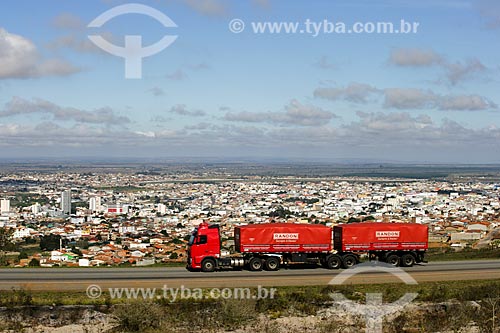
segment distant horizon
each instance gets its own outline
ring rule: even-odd
[[[138,157],[100,157],[96,156],[78,157],[22,157],[16,158],[0,157],[0,164],[34,164],[41,163],[53,165],[67,163],[71,164],[78,163],[86,164],[95,163],[128,164],[149,164],[153,163],[162,164],[183,164],[187,165],[204,164],[256,164],[271,165],[276,164],[301,165],[364,166],[418,166],[451,166],[500,166],[500,162],[482,163],[435,162],[429,161],[379,160],[357,158],[335,159],[322,158],[312,159],[290,158],[270,158],[248,157],[233,158],[225,157],[197,157],[193,156],[161,158],[159,157],[146,157],[142,158]]]

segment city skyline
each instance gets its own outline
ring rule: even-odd
[[[287,160],[344,160],[449,163],[500,163],[499,64],[500,5],[493,1],[381,1],[376,4],[368,1],[315,2],[257,1],[233,2],[221,0],[137,1],[167,15],[178,26],[167,28],[145,15],[130,14],[114,18],[100,28],[87,28],[88,24],[105,11],[128,2],[108,0],[69,3],[62,1],[45,2],[12,1],[0,15],[0,159],[93,157],[100,158],[245,158]],[[90,34],[99,34],[118,45],[123,45],[125,35],[142,35],[143,45],[152,45],[165,35],[176,35],[177,39],[165,50],[142,60],[142,79],[124,78],[124,59],[103,52],[86,37]],[[416,33],[392,34],[346,34],[325,32],[325,23],[386,22],[398,24],[402,21],[419,23]],[[306,29],[305,21],[323,25],[317,34],[254,32],[255,22],[297,22]],[[230,27],[235,19],[245,22],[245,30],[235,34]]]

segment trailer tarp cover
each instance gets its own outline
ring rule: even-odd
[[[354,223],[350,224],[339,225],[334,227],[334,248],[338,251],[374,251],[379,250],[383,251],[394,250],[425,250],[428,246],[428,229],[427,225],[411,223]]]
[[[253,224],[242,226],[237,226],[234,231],[236,251],[241,253],[248,252],[278,253],[291,252],[326,252],[332,250],[332,228],[322,225],[280,223],[267,224]]]

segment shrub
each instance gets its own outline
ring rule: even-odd
[[[119,329],[128,332],[144,332],[159,329],[162,325],[164,314],[160,306],[153,303],[140,302],[138,303],[129,304],[118,306],[114,312],[119,324]]]
[[[40,265],[40,261],[38,259],[34,258],[29,262],[28,266],[29,265],[31,267],[39,267]]]

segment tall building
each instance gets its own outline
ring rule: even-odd
[[[10,212],[10,200],[8,199],[2,199],[0,205],[0,213],[5,213]]]
[[[66,190],[61,193],[61,209],[64,215],[69,215],[71,214],[71,190]]]
[[[101,209],[101,197],[91,197],[89,201],[89,209],[94,212],[96,211],[100,211]]]
[[[164,204],[160,204],[162,203],[158,204],[157,209],[158,213],[162,214],[162,215],[166,214],[167,210],[167,206]]]
[[[32,214],[33,214],[37,215],[36,214],[40,213],[41,207],[42,206],[38,203],[36,203],[31,206]]]

